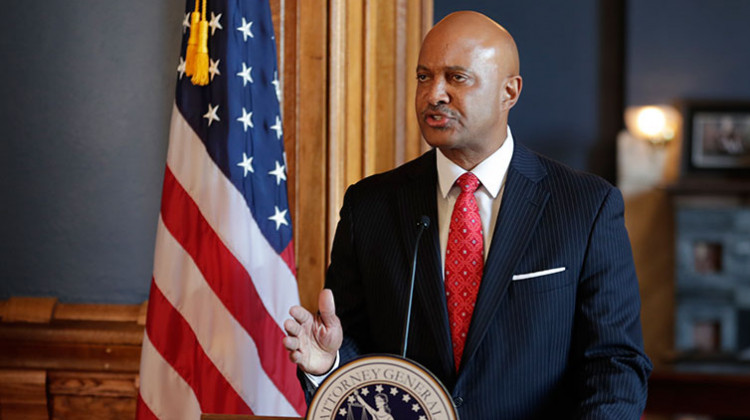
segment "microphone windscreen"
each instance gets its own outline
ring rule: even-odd
[[[429,227],[430,223],[430,219],[428,216],[424,215],[423,214],[420,218],[419,225],[424,227],[425,229]]]

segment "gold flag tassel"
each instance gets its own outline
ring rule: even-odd
[[[200,0],[196,0],[195,5],[195,9],[191,14],[190,35],[188,41],[185,60],[185,75],[190,76],[194,75],[195,62],[196,48],[198,44],[198,37],[200,14],[199,8]]]
[[[201,19],[199,23],[199,34],[197,47],[195,55],[194,68],[194,73],[191,80],[194,85],[204,86],[208,84],[209,80],[209,66],[208,43],[208,23],[206,19],[206,8],[207,0],[203,0]]]

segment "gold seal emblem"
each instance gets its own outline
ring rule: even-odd
[[[422,366],[410,360],[390,355],[371,355],[356,359],[342,366],[331,374],[319,387],[309,406],[306,418],[312,420],[457,420],[458,418],[451,396],[440,382]]]

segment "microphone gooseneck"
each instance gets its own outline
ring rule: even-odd
[[[427,215],[422,215],[417,223],[418,230],[417,234],[412,262],[412,267],[410,281],[410,287],[407,310],[403,331],[401,357],[406,358],[410,322],[412,308],[414,287],[417,262],[418,249],[419,247],[421,237],[425,229],[429,227],[430,223],[430,219]]]

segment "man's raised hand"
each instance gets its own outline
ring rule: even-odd
[[[320,291],[319,300],[319,308],[318,315],[314,316],[301,306],[293,306],[289,312],[292,317],[283,323],[288,336],[283,339],[283,345],[289,352],[290,360],[299,366],[303,371],[313,375],[322,375],[331,369],[335,361],[337,352],[343,342],[343,331],[339,319],[335,314],[335,305],[332,292],[328,288]]]

